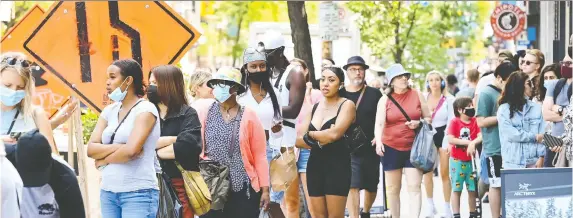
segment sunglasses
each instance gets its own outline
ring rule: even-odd
[[[534,82],[532,80],[528,80],[527,79],[526,84],[532,88],[534,88]]]
[[[256,48],[249,48],[245,49],[244,54],[249,54],[247,55],[258,53],[263,53],[264,55],[264,46],[260,46]]]
[[[232,88],[235,84],[235,83],[227,81],[218,81],[214,82],[211,82],[210,84],[214,89],[215,87],[224,88],[226,86],[230,86]]]
[[[16,66],[18,65],[22,67],[30,67],[32,64],[33,63],[29,61],[24,59],[18,59],[13,57],[9,57],[2,60],[2,63],[4,63],[11,66]]]
[[[523,65],[524,64],[528,66],[532,64],[539,64],[535,62],[522,60],[520,63],[520,65]]]

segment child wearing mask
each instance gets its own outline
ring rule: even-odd
[[[450,122],[448,129],[448,140],[450,144],[450,170],[452,193],[451,201],[454,218],[460,218],[460,199],[464,184],[465,183],[467,188],[468,194],[470,213],[470,218],[477,217],[475,205],[476,193],[476,185],[473,176],[472,157],[475,153],[476,147],[482,140],[482,136],[475,117],[475,110],[471,98],[467,97],[460,97],[454,101],[453,105],[455,117]]]

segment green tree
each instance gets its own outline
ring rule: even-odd
[[[14,4],[13,12],[14,16],[10,21],[3,21],[0,30],[1,35],[3,35],[6,31],[12,27],[18,22],[19,22],[23,15],[25,15],[34,5],[38,4],[42,9],[47,10],[49,7],[53,2],[54,1],[15,1]]]
[[[397,63],[401,63],[413,73],[425,73],[431,70],[444,70],[449,59],[446,54],[447,49],[440,45],[450,38],[459,35],[471,35],[471,29],[467,27],[476,21],[475,16],[471,16],[475,10],[474,6],[464,4],[460,5],[456,2],[434,2],[424,5],[416,3],[396,1],[388,2],[368,2],[352,1],[346,4],[350,10],[360,15],[356,21],[361,31],[361,38],[372,50],[375,56]]]

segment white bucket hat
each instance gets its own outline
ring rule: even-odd
[[[411,74],[411,73],[405,70],[403,66],[400,64],[391,64],[386,71],[387,79],[388,84],[391,84],[392,80],[396,77],[398,76],[407,74],[409,77]]]

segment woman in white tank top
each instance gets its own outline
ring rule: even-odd
[[[426,96],[427,104],[432,114],[432,125],[437,131],[434,137],[434,143],[439,151],[439,169],[442,182],[444,197],[442,217],[451,217],[451,211],[449,202],[451,193],[451,185],[449,179],[449,156],[447,148],[448,144],[444,137],[447,124],[454,118],[453,108],[453,103],[455,99],[447,90],[445,79],[443,75],[437,71],[432,71],[427,74],[426,81],[426,88],[428,92]],[[429,172],[423,177],[427,195],[428,208],[426,206],[425,217],[433,217],[437,212],[433,200],[433,172]]]

